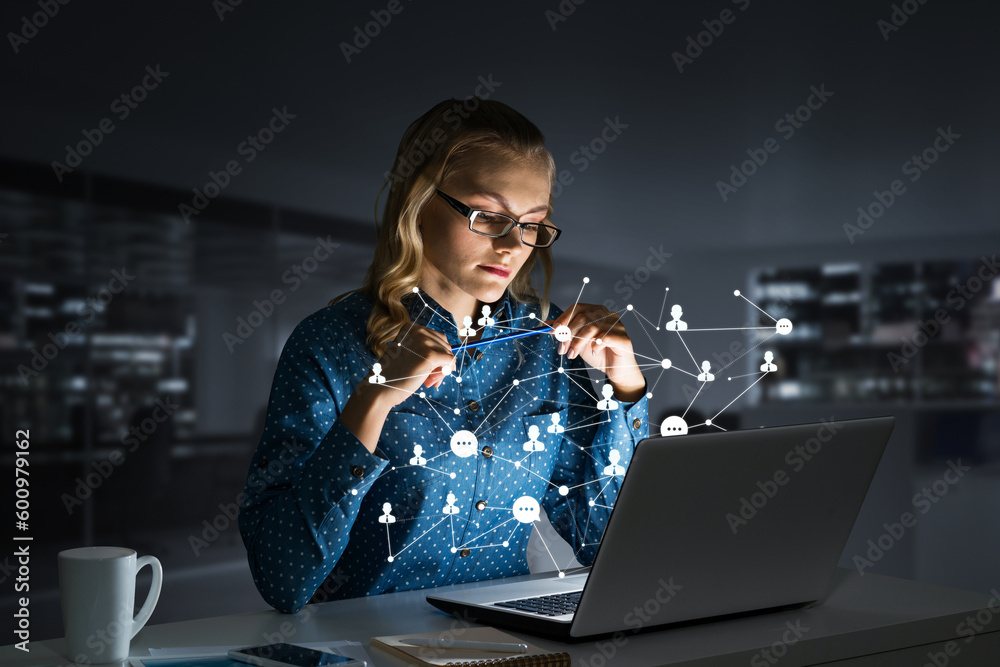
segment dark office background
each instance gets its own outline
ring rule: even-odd
[[[1000,415],[997,411],[1000,286],[993,261],[1000,246],[997,8],[991,2],[571,2],[210,2],[66,4],[47,17],[38,3],[18,0],[0,8],[4,35],[0,162],[0,419],[5,487],[12,490],[15,431],[30,428],[33,640],[60,635],[55,553],[92,543],[129,546],[162,559],[166,583],[153,623],[265,608],[251,581],[232,511],[259,431],[277,355],[296,322],[360,282],[374,248],[373,202],[407,124],[443,98],[484,94],[518,108],[542,129],[564,179],[553,216],[565,231],[556,248],[555,303],[571,304],[588,276],[581,300],[626,308],[624,320],[641,354],[696,368],[675,334],[655,329],[677,302],[691,328],[733,328],[774,323],[733,292],[796,325],[791,336],[775,336],[728,367],[695,400],[689,412],[733,428],[894,413],[897,428],[840,564],[848,566],[955,461],[972,468],[867,570],[986,592],[999,583]],[[653,422],[686,411],[699,384],[682,372],[649,368]],[[732,330],[685,334],[692,355],[720,369],[763,337]],[[232,160],[241,168],[197,214],[182,214]],[[10,553],[0,564],[3,614],[15,606]],[[272,122],[283,127],[249,159],[240,144]],[[756,378],[764,349],[772,349],[779,371],[740,395]]]

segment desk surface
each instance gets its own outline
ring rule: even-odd
[[[575,665],[625,664],[630,666],[677,665],[704,667],[739,664],[773,665],[761,651],[773,648],[783,667],[854,659],[846,665],[925,664],[928,652],[942,651],[952,643],[949,666],[987,664],[979,661],[986,656],[1000,656],[1000,598],[873,574],[859,575],[855,571],[838,570],[823,605],[638,634],[629,631],[613,637],[569,645],[516,633],[545,648],[571,652]],[[372,636],[461,629],[468,623],[435,610],[425,600],[426,590],[399,593],[310,605],[294,615],[265,611],[145,627],[132,642],[132,656],[145,655],[148,647],[156,647],[350,640],[361,641],[377,666],[405,664],[369,644]],[[0,648],[0,664],[9,667],[73,664],[64,659],[65,641],[58,639],[31,643],[27,654],[10,645]],[[962,624],[978,612],[981,631]],[[904,662],[885,660],[891,651],[909,656]],[[782,644],[783,637],[795,637],[794,643]],[[796,626],[800,639],[788,630]]]

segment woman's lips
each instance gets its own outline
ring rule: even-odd
[[[502,278],[506,278],[510,275],[510,271],[508,268],[507,270],[492,266],[484,265],[479,265],[479,269],[480,268],[497,276]]]

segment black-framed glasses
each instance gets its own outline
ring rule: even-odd
[[[551,246],[560,235],[562,230],[552,225],[541,223],[523,223],[503,214],[471,208],[436,188],[436,193],[441,197],[453,208],[469,220],[469,229],[478,234],[494,238],[505,237],[516,225],[520,230],[520,243],[533,247],[545,248]]]

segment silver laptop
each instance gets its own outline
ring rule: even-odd
[[[645,439],[637,444],[592,567],[558,577],[554,573],[517,582],[487,581],[460,591],[444,586],[426,597],[436,608],[478,622],[566,640],[812,603],[825,595],[893,428],[894,417],[872,418]]]

